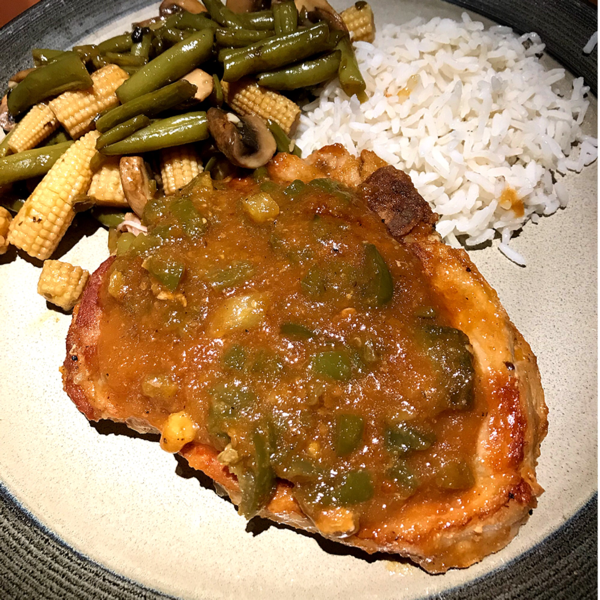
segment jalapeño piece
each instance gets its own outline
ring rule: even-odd
[[[335,503],[342,506],[352,505],[368,501],[374,496],[374,487],[371,475],[366,469],[361,471],[352,471],[345,475],[341,483],[336,489],[334,495]]]
[[[404,422],[399,424],[386,427],[385,434],[385,444],[389,451],[402,455],[408,454],[413,451],[421,451],[430,448],[436,440],[434,433],[425,432]]]
[[[363,268],[367,280],[363,288],[363,295],[365,302],[369,306],[376,307],[381,306],[387,303],[392,299],[394,290],[393,280],[387,264],[377,249],[373,244],[365,244],[365,256]]]
[[[348,381],[352,375],[352,364],[350,358],[346,352],[342,351],[326,351],[315,354],[311,362],[311,368],[316,374],[325,376],[338,381]]]
[[[335,427],[334,448],[338,456],[345,456],[351,453],[359,447],[362,440],[364,429],[364,419],[358,415],[352,414],[338,414],[335,419]]]
[[[208,224],[206,218],[201,215],[195,207],[191,199],[187,198],[182,198],[173,202],[170,207],[170,211],[178,221],[186,235],[192,239],[196,239],[201,236],[208,230]]]

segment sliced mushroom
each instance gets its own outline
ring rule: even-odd
[[[201,101],[205,100],[212,92],[214,88],[214,81],[213,76],[200,69],[195,69],[182,78],[182,79],[187,81],[196,86],[197,90],[193,98],[194,100]]]
[[[299,12],[306,10],[309,16],[318,20],[323,20],[327,22],[332,29],[347,32],[348,30],[343,20],[337,11],[325,0],[295,0],[295,4]]]
[[[0,126],[4,131],[9,132],[14,128],[16,124],[13,118],[8,109],[7,101],[8,95],[5,95],[2,100],[0,104]]]
[[[165,16],[175,13],[173,12],[185,11],[194,14],[198,14],[207,10],[203,4],[197,0],[163,0],[159,8],[159,13],[161,16]]]
[[[151,179],[145,163],[142,157],[138,156],[127,156],[120,159],[119,167],[122,186],[125,197],[129,205],[136,215],[141,218],[147,201],[155,196],[156,190],[155,184]]]
[[[250,169],[255,169],[262,166],[268,162],[276,152],[276,143],[273,136],[262,119],[256,116],[251,115],[240,117],[217,108],[210,108],[207,114],[209,130],[218,148],[234,165]]]
[[[226,5],[231,11],[238,14],[256,11],[261,9],[263,6],[262,0],[227,0]]]

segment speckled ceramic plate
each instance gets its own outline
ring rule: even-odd
[[[148,439],[111,424],[90,425],[64,394],[58,370],[64,356],[64,340],[71,317],[50,309],[35,292],[40,267],[12,251],[0,259],[0,590],[1,598],[155,598],[164,594],[188,598],[422,598],[556,598],[591,597],[596,589],[597,388],[596,296],[597,216],[596,164],[567,180],[572,200],[566,209],[536,225],[528,224],[513,244],[530,261],[526,269],[515,266],[493,248],[471,252],[471,257],[498,292],[510,316],[537,354],[550,412],[550,428],[539,463],[538,479],[546,490],[530,520],[507,548],[470,568],[433,577],[406,561],[368,555],[260,520],[246,523],[230,503],[217,496],[207,481]],[[156,11],[143,0],[44,0],[0,32],[0,79],[25,66],[31,47],[67,47],[79,41],[124,30],[133,20]],[[537,29],[551,43],[553,54],[595,86],[595,57],[587,59],[580,52],[595,25],[594,9],[580,2],[475,2],[460,2],[521,30]],[[106,233],[83,219],[59,248],[59,256],[92,271],[106,257]],[[415,16],[460,16],[461,9],[437,0],[373,1],[379,23],[407,21]],[[590,134],[596,131],[596,101],[593,96],[585,127]]]

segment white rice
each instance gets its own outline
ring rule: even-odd
[[[524,258],[508,246],[512,235],[530,219],[537,223],[540,215],[550,215],[568,203],[568,190],[561,178],[569,171],[579,171],[597,158],[597,139],[584,135],[580,127],[589,104],[582,78],[576,79],[568,97],[563,97],[551,87],[565,77],[564,69],[546,70],[537,57],[545,50],[537,33],[516,36],[508,27],[495,26],[486,31],[482,23],[473,21],[465,12],[461,22],[438,18],[425,22],[420,18],[402,26],[387,25],[377,33],[375,44],[356,42],[356,54],[367,85],[368,102],[362,103],[345,95],[336,79],[322,89],[317,99],[304,107],[297,142],[305,154],[324,145],[339,142],[355,153],[369,149],[391,164],[407,172],[418,190],[440,216],[437,229],[447,242],[457,247],[461,238],[469,247],[492,240],[499,233],[502,253],[518,264],[525,264]],[[516,210],[507,195],[507,187],[516,194]]]

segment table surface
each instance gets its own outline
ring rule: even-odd
[[[26,9],[31,6],[37,3],[40,0],[13,0],[13,2],[0,2],[0,28]]]

